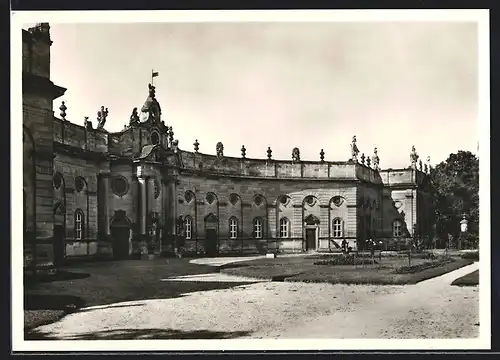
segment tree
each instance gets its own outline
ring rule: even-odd
[[[431,186],[433,193],[433,204],[436,215],[436,231],[438,236],[444,241],[450,233],[456,240],[460,234],[460,221],[465,213],[468,220],[468,232],[477,236],[479,232],[479,160],[475,155],[468,151],[458,151],[458,153],[450,154],[447,160],[442,162],[430,171],[430,176]]]

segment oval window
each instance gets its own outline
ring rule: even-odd
[[[116,195],[120,196],[124,196],[128,191],[128,184],[127,179],[121,176],[118,176],[114,178],[112,188],[113,186],[113,191]]]
[[[151,142],[154,146],[155,145],[159,144],[160,140],[159,134],[157,132],[153,132],[151,135]]]

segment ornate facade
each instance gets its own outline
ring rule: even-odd
[[[399,239],[403,241],[417,232],[421,235],[430,234],[433,222],[429,209],[427,165],[424,169],[414,147],[410,157],[411,164],[408,168],[381,170],[377,147],[372,157],[359,154],[356,138],[352,138],[350,158],[346,161],[326,161],[323,149],[319,154],[319,161],[301,160],[299,148],[292,148],[290,160],[273,160],[271,147],[263,151],[264,159],[248,159],[243,145],[240,158],[225,156],[222,141],[214,145],[215,155],[201,154],[199,141],[195,140],[193,152],[181,148],[172,128],[164,122],[154,86],[150,84],[145,103],[139,110],[135,106],[125,128],[119,132],[108,132],[105,128],[106,118],[113,112],[103,106],[97,113],[95,128],[90,118],[84,118],[82,127],[66,119],[66,105],[61,103],[59,116],[55,116],[52,107],[53,100],[64,95],[65,89],[50,82],[50,37],[48,24],[41,24],[27,31],[23,31],[23,105],[25,266],[32,264],[50,265],[71,257],[105,257],[126,258],[140,254],[173,252],[174,239],[183,238],[185,251],[192,254],[251,253],[279,250],[284,251],[337,250],[343,240],[347,240],[352,248],[363,247],[368,238],[384,241],[387,247]]]

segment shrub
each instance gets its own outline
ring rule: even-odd
[[[449,257],[443,257],[439,259],[440,260],[425,262],[420,264],[409,266],[403,266],[396,269],[393,272],[397,274],[410,274],[420,272],[425,270],[434,268],[438,267],[454,262],[455,260]]]
[[[364,258],[355,257],[351,255],[347,256],[340,256],[332,257],[331,259],[327,260],[323,260],[314,262],[314,265],[329,265],[333,266],[338,265],[358,265],[374,263],[374,264],[378,264],[379,263],[375,260],[368,260]]]
[[[469,260],[479,261],[479,251],[475,251],[471,252],[462,253],[461,258]]]

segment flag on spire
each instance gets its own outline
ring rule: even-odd
[[[159,74],[159,72],[152,71],[152,77],[157,77]]]

